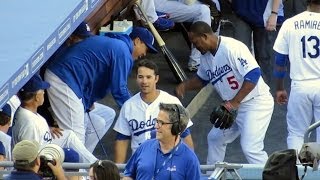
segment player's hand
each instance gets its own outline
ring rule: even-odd
[[[269,31],[276,31],[277,19],[277,15],[272,13],[269,17],[266,23],[266,30]]]
[[[183,99],[184,97],[185,91],[185,87],[184,83],[180,83],[175,89],[174,94],[175,92],[175,97],[176,95],[179,99]]]
[[[55,160],[55,163],[57,164],[53,165],[52,163],[48,162],[48,164],[47,164],[50,168],[55,176],[56,178],[57,176],[57,180],[65,180],[66,178],[64,174],[64,171],[59,161]]]
[[[62,136],[63,136],[62,131],[64,130],[56,127],[50,127],[50,131],[53,138],[54,140],[56,137],[59,138]]]
[[[276,95],[275,99],[276,103],[278,103],[280,105],[286,104],[288,100],[288,96],[286,90],[278,90],[277,92],[276,90]]]

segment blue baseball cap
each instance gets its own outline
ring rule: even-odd
[[[141,27],[133,27],[132,31],[130,35],[131,38],[133,39],[138,37],[141,40],[145,43],[149,50],[149,52],[153,53],[157,53],[158,52],[156,48],[153,46],[154,42],[154,37],[150,31],[145,28]]]
[[[64,163],[65,162],[69,162],[78,163],[80,160],[79,154],[73,149],[71,148],[63,148],[65,155]]]
[[[39,90],[41,90],[48,89],[50,86],[51,85],[47,82],[42,80],[42,79],[39,74],[35,74],[20,90],[22,92],[35,92]]]
[[[86,37],[94,35],[90,32],[90,28],[86,22],[82,22],[75,30],[73,33],[75,35],[80,36],[84,36]]]
[[[11,111],[12,113],[11,108],[9,104],[5,104],[0,110],[0,112],[1,112],[6,115],[6,116],[11,117]]]

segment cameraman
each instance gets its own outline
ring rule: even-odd
[[[43,178],[37,174],[39,170],[40,166],[40,159],[39,154],[38,154],[40,150],[39,145],[36,141],[24,140],[23,140],[18,143],[17,143],[13,149],[12,156],[13,154],[14,167],[17,171],[13,171],[4,179],[7,180],[30,179],[31,180],[40,180]],[[52,170],[57,180],[66,180],[62,167],[59,161],[56,161],[56,165],[54,165],[50,163],[48,163],[48,165]]]

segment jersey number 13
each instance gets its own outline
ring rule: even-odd
[[[311,36],[308,38],[307,39],[304,35],[301,39],[302,44],[302,48],[303,58],[306,58],[307,56],[307,55],[311,58],[315,58],[319,57],[320,53],[320,41],[318,37],[316,36]],[[307,52],[306,46],[307,44],[311,44],[314,46],[312,46],[314,50],[310,51]]]

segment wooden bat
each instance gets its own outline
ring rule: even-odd
[[[209,82],[209,84],[201,89],[193,98],[187,106],[186,108],[189,112],[189,113],[191,120],[202,107],[206,102],[209,97],[212,96],[218,96],[216,92],[217,91],[213,91],[213,88],[211,84]]]
[[[169,49],[167,47],[165,44],[165,43],[161,37],[158,32],[153,25],[148,19],[148,18],[140,4],[139,0],[137,1],[136,1],[135,5],[139,10],[146,21],[150,29],[153,34],[163,53],[168,64],[174,75],[179,82],[182,82],[187,79],[187,77],[185,73],[178,63],[176,59]]]

